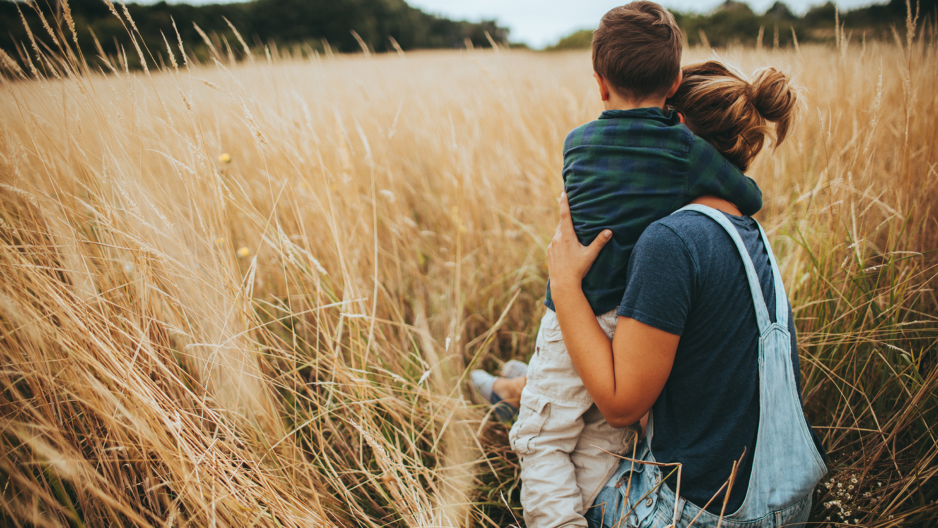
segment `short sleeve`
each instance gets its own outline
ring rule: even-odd
[[[676,335],[682,335],[690,310],[698,274],[698,266],[682,238],[666,225],[656,222],[647,228],[638,241],[632,253],[628,269],[627,286],[621,303],[617,310],[618,315],[631,318],[658,329]]]

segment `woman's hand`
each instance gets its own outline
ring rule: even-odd
[[[581,283],[602,248],[611,238],[613,233],[609,230],[605,230],[593,240],[589,246],[583,246],[579,241],[574,231],[567,197],[566,193],[562,193],[558,201],[560,206],[560,219],[555,233],[548,247],[548,258],[549,276],[552,290],[571,288],[581,288]]]
[[[612,427],[626,427],[638,421],[647,413],[659,396],[670,374],[680,337],[627,317],[619,316],[612,343],[600,325],[582,289],[582,281],[602,248],[611,238],[611,230],[605,230],[588,246],[581,245],[574,231],[566,195],[562,194],[559,200],[560,220],[555,234],[548,248],[548,260],[551,285],[551,294],[567,352],[586,389],[602,414]]]

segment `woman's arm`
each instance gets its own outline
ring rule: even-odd
[[[599,325],[582,290],[581,282],[601,249],[609,239],[611,232],[605,231],[587,247],[579,243],[572,226],[566,195],[562,194],[560,200],[561,218],[556,232],[548,248],[548,258],[552,295],[567,350],[588,392],[607,421],[615,427],[625,427],[634,423],[647,413],[659,395],[670,373],[680,337],[629,318],[620,317],[613,341],[609,340]]]

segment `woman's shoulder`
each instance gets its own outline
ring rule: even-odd
[[[652,223],[642,236],[647,236],[650,241],[662,242],[663,241],[672,243],[677,240],[691,241],[703,234],[711,232],[714,228],[722,230],[720,226],[711,219],[701,214],[691,211],[683,211],[679,210]]]
[[[730,242],[723,227],[711,218],[693,211],[678,211],[651,224],[643,233],[636,246],[635,251],[659,251],[665,247],[681,246],[696,260],[699,255],[712,255],[716,248]],[[744,239],[751,235],[758,236],[758,225],[752,217],[725,215]]]
[[[676,215],[671,215],[654,222],[648,226],[638,239],[630,258],[630,270],[634,273],[638,273],[654,275],[662,273],[666,270],[668,275],[675,275],[674,267],[686,268],[682,273],[690,272],[695,273],[699,268],[697,255],[700,251],[695,241],[696,234],[688,223],[688,219],[680,218]]]
[[[679,210],[651,224],[657,224],[670,230],[679,235],[689,235],[713,232],[724,232],[723,227],[711,218],[699,212],[688,210]],[[722,213],[738,231],[758,231],[757,222],[750,216],[738,216]]]

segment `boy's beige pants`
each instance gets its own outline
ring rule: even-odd
[[[535,353],[529,365],[527,384],[522,393],[519,416],[510,433],[510,444],[521,458],[521,499],[526,524],[530,528],[573,527],[588,527],[584,515],[614,469],[617,459],[609,453],[631,454],[632,429],[612,429],[593,403],[573,365],[565,347],[555,311],[547,310],[538,333]],[[604,331],[612,339],[618,318],[614,310],[596,317]]]

